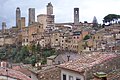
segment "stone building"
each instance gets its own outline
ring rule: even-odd
[[[57,30],[55,31],[53,31],[50,36],[51,40],[51,47],[58,49],[60,49],[60,38],[61,32]]]
[[[40,22],[38,23],[43,24],[43,29],[45,30],[47,26],[47,15],[45,14],[41,14],[37,16],[37,22]]]
[[[53,30],[55,27],[54,19],[54,15],[51,15],[41,14],[37,16],[37,21],[42,24],[43,24],[44,31],[45,30]]]
[[[93,75],[94,73],[99,72],[104,72],[109,75],[110,74],[116,71],[117,72],[120,68],[119,64],[120,65],[119,59],[120,61],[120,56],[118,54],[108,53],[91,53],[93,54],[89,54],[81,56],[82,57],[77,60],[71,61],[67,63],[63,64],[62,63],[59,67],[61,68],[61,80],[68,80],[72,79],[77,80],[90,80],[94,78]],[[110,78],[109,80],[111,80]]]
[[[29,45],[29,41],[28,38],[29,40],[28,33],[28,27],[24,27],[22,30],[22,45]]]
[[[74,60],[70,60],[70,61],[59,65],[42,67],[42,69],[36,72],[35,75],[37,76],[38,80],[40,79],[41,80],[91,80],[95,79],[94,74],[100,72],[98,73],[102,72],[108,74],[105,76],[107,79],[108,80],[114,79],[118,80],[120,79],[119,75],[117,73],[119,73],[120,69],[120,68],[119,64],[120,65],[119,61],[120,59],[120,55],[118,54],[109,53],[93,52],[95,53],[85,54],[81,54],[83,55],[79,56],[79,59]],[[113,76],[116,74],[117,74],[114,78]]]
[[[43,28],[47,31],[51,31],[55,29],[55,25],[54,20],[55,15],[53,15],[53,7],[51,3],[48,3],[47,8],[47,14],[41,14],[37,16],[37,21],[42,24],[43,24]]]
[[[59,64],[57,65],[62,64],[68,62],[72,60],[74,60],[79,59],[81,55],[77,53],[75,53],[71,51],[68,52],[64,51],[59,51],[59,54],[58,55],[54,55],[49,57],[47,57],[47,65],[54,65]]]
[[[25,26],[26,28],[26,22],[25,19],[26,21],[25,17],[21,17],[21,31]]]
[[[34,23],[35,21],[35,8],[29,8],[29,16],[28,25],[30,25]]]
[[[42,36],[42,35],[40,34],[44,32],[43,25],[37,22],[35,23],[34,23],[28,27],[28,40],[29,44],[34,43],[32,42],[36,43],[40,40]]]

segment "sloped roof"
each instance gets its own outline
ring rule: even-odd
[[[77,60],[73,60],[63,64],[59,65],[58,67],[65,69],[66,69],[79,72],[83,72],[86,70],[84,69],[89,69],[96,65],[97,64],[99,64],[107,60],[118,56],[115,54],[105,54],[104,52],[104,54],[96,52],[96,53],[89,54],[83,55]]]
[[[0,67],[0,75],[7,76],[11,77],[12,78],[23,80],[33,80],[24,74],[18,71],[11,69]]]

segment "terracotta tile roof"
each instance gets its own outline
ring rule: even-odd
[[[20,65],[16,66],[13,66],[12,69],[18,71],[19,71],[28,76],[31,76],[31,72],[26,68],[23,66],[18,66]]]
[[[115,70],[117,71],[114,71],[108,74],[107,79],[108,80],[120,80],[120,70]]]
[[[71,70],[79,72],[83,72],[85,69],[89,69],[93,67],[94,65],[99,64],[107,60],[118,56],[115,54],[107,54],[103,53],[105,54],[99,53],[93,53],[91,54],[81,55],[81,57],[77,60],[73,60],[63,64],[59,65],[58,67]]]
[[[0,75],[7,76],[8,76],[12,78],[23,80],[33,80],[24,74],[18,71],[14,71],[16,70],[6,68],[0,67]]]

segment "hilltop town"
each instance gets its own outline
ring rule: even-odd
[[[21,11],[20,7],[16,7],[16,26],[10,27],[8,30],[6,22],[2,22],[2,30],[0,30],[0,58],[1,62],[0,66],[0,80],[55,80],[120,80],[120,54],[119,56],[120,50],[120,25],[119,21],[117,21],[119,17],[115,18],[117,22],[110,23],[109,25],[105,25],[106,22],[110,22],[105,19],[103,24],[99,24],[97,21],[96,17],[94,15],[93,21],[90,23],[86,21],[82,22],[80,22],[79,17],[79,8],[74,8],[74,22],[56,23],[55,21],[55,17],[52,3],[50,3],[52,2],[48,3],[46,7],[47,12],[48,13],[44,14],[35,15],[35,8],[30,8],[28,9],[29,13],[28,26],[26,26],[26,18],[21,16]],[[34,20],[37,15],[37,21]]]

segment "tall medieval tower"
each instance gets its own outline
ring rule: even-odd
[[[28,25],[30,25],[34,23],[35,21],[35,8],[29,8],[29,18]]]
[[[16,27],[20,28],[21,26],[21,12],[19,7],[17,7],[16,12]]]
[[[52,2],[48,3],[47,8],[47,15],[52,15],[53,13],[53,7],[51,3]]]
[[[2,22],[2,33],[3,35],[6,31],[5,32],[6,28],[6,22]]]
[[[74,25],[79,25],[79,8],[74,8]]]

